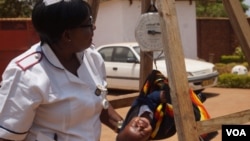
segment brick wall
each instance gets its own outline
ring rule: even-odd
[[[220,57],[223,55],[231,55],[234,51],[237,46],[240,46],[239,42],[234,32],[230,22],[228,18],[198,18],[197,21],[197,50],[198,57],[211,62],[216,63],[220,61]],[[247,20],[250,21],[250,19]]]
[[[39,39],[33,27],[30,19],[11,19],[7,18],[9,19],[0,19],[0,73],[1,75],[6,66],[11,59],[16,56],[28,49],[31,45],[40,40],[37,39]]]

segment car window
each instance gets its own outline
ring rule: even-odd
[[[123,47],[117,47],[116,46],[115,51],[113,55],[113,61],[116,62],[127,62],[128,57],[130,49],[129,51],[129,48]],[[130,55],[131,57],[131,52]]]
[[[140,54],[140,47],[138,46],[133,46],[134,49],[139,56]]]
[[[103,61],[116,62],[129,62],[133,63],[137,61],[138,61],[135,56],[133,52],[132,52],[130,48],[121,46],[113,46],[111,47],[106,47],[99,50],[99,52],[103,58],[105,60]]]
[[[99,52],[103,58],[105,62],[106,61],[111,61],[112,57],[112,55],[114,48],[112,47],[106,47],[108,48],[104,48],[100,50],[99,51]]]

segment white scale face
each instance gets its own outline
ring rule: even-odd
[[[140,47],[142,50],[143,51],[156,51],[163,50],[162,43],[162,32],[161,30],[159,16],[157,12],[153,12],[155,13],[148,13],[142,14],[136,27],[135,32],[135,37],[140,46]]]

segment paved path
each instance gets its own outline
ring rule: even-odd
[[[205,95],[206,93],[207,99],[204,104],[210,114],[212,118],[221,116],[241,111],[245,110],[250,109],[250,89],[234,89],[214,88],[209,88],[204,91]],[[102,130],[101,141],[115,141],[115,137],[116,135],[113,131],[108,128],[104,126],[103,126]],[[124,107],[126,108],[121,108],[117,109],[118,112],[124,117],[125,117],[127,110],[128,112],[129,107]],[[170,138],[164,140],[169,141],[178,141],[178,137],[176,133],[175,135]],[[219,135],[218,135],[211,141],[221,141],[221,132],[219,129]]]

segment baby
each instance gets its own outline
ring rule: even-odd
[[[155,91],[151,93],[151,94],[144,97],[138,97],[133,104],[127,115],[127,116],[119,133],[117,136],[117,141],[145,141],[149,140],[153,131],[154,126],[155,127],[154,123],[155,123],[153,119],[154,113],[152,112],[156,107],[158,105],[161,103],[165,103],[166,101],[165,92],[163,91]]]
[[[141,116],[142,117],[134,117],[125,127],[118,135],[117,137],[117,141],[147,141],[149,138],[152,132],[152,128],[150,124],[150,119],[149,119],[145,117]]]
[[[128,112],[125,119],[122,127],[119,132],[117,136],[117,141],[140,141],[157,140],[164,139],[170,137],[176,133],[175,123],[174,118],[173,111],[171,103],[170,90],[167,78],[166,79],[162,73],[154,69],[148,77],[139,95],[135,100]],[[190,97],[192,101],[194,112],[195,117],[196,121],[205,120],[209,119],[210,117],[206,110],[202,105],[201,100],[191,89],[190,92]],[[209,133],[200,136],[200,141],[208,141],[215,137],[218,133],[217,131]]]

